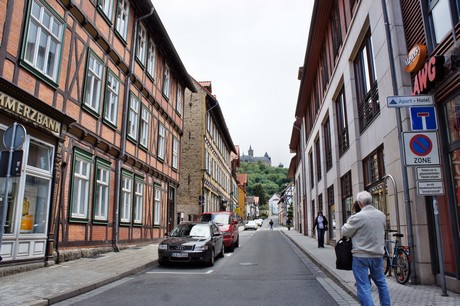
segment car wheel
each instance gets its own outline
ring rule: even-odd
[[[228,251],[233,252],[234,250],[234,243],[232,242],[228,248]]]
[[[222,247],[220,253],[219,254],[219,258],[223,258],[225,255],[225,248],[223,243],[222,242]]]
[[[239,246],[239,235],[234,245],[235,248],[238,248]]]
[[[211,267],[214,266],[215,260],[215,252],[213,248],[211,251],[210,258],[208,260],[207,265]]]

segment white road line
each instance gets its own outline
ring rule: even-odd
[[[209,270],[205,272],[182,272],[164,271],[149,271],[145,273],[150,274],[178,274],[185,275],[183,274],[192,275],[199,275],[210,274],[214,271],[213,270]]]

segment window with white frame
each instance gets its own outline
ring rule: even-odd
[[[137,97],[133,94],[131,92],[130,101],[128,119],[128,136],[132,138],[133,140],[137,140],[139,124],[139,112],[140,102]]]
[[[116,126],[117,122],[119,95],[120,85],[120,81],[112,71],[109,71],[107,78],[106,85],[105,103],[104,112],[104,119],[115,126]]]
[[[140,131],[140,135],[139,140],[140,144],[146,148],[148,148],[149,132],[150,117],[150,113],[146,106],[143,105],[142,108],[141,114]]]
[[[98,114],[100,110],[100,102],[102,97],[101,93],[102,91],[102,87],[103,71],[104,65],[101,59],[98,58],[93,52],[89,51],[88,56],[87,70],[85,84],[85,94],[84,103],[88,108]]]
[[[165,155],[165,145],[166,131],[165,126],[161,123],[159,123],[158,133],[158,137],[157,154],[158,158],[163,159],[164,161]]]
[[[170,80],[170,70],[168,66],[166,64],[164,68],[163,81],[163,91],[162,89],[163,95],[167,98],[169,98],[170,94],[170,85],[171,87]]]
[[[88,219],[88,212],[90,177],[91,170],[92,156],[84,152],[76,149],[74,153],[73,172],[72,199],[71,202],[71,217],[81,219]]]
[[[155,78],[155,70],[154,72],[155,66],[156,50],[155,45],[152,39],[149,40],[149,45],[147,57],[147,73],[153,78]]]
[[[154,202],[154,225],[160,225],[161,219],[161,189],[160,185],[155,185]]]
[[[433,38],[433,41],[437,44],[441,42],[448,32],[453,31],[452,12],[455,15],[456,9],[453,5],[453,1],[445,0],[428,0],[428,6],[430,21],[431,30]],[[456,16],[457,22],[459,17],[458,15]]]
[[[108,219],[109,196],[110,176],[110,163],[100,159],[96,161],[95,186],[93,206],[94,212],[94,219],[98,221],[107,221]]]
[[[123,223],[129,223],[131,220],[131,214],[133,194],[133,189],[132,191],[133,183],[133,175],[127,172],[123,172],[122,175],[122,188],[121,192],[120,213],[120,221]]]
[[[107,18],[108,20],[112,20],[113,10],[113,0],[98,0],[98,5]]]
[[[147,44],[147,35],[145,27],[141,24],[139,24],[139,26],[137,38],[137,50],[136,55],[139,61],[144,65],[145,65],[145,61]]]
[[[117,12],[117,16],[116,29],[117,31],[126,42],[127,39],[128,26],[129,10],[129,2],[126,0],[118,0]]]
[[[31,1],[31,11],[27,31],[25,37],[25,46],[23,56],[25,62],[35,69],[42,73],[55,82],[57,82],[58,71],[61,55],[61,50],[64,33],[64,21],[55,13],[51,11],[40,1]]]
[[[177,138],[173,136],[172,158],[172,167],[177,170],[178,169],[179,151],[178,153],[179,147],[179,142]]]
[[[133,222],[137,224],[141,224],[142,223],[143,213],[143,209],[144,189],[144,185],[143,178],[139,177],[136,177],[135,182],[134,202],[133,217]]]
[[[181,116],[182,114],[183,103],[182,94],[182,88],[178,83],[177,87],[176,98],[176,110]]]

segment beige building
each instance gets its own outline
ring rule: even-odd
[[[195,82],[196,94],[186,89],[184,111],[184,132],[181,149],[181,173],[180,186],[177,191],[177,221],[194,220],[204,211],[230,210],[234,195],[235,189],[232,185],[231,153],[237,153],[224,119],[223,114],[217,99],[212,93],[212,82]]]

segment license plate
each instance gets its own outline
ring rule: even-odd
[[[186,253],[172,253],[171,256],[173,257],[177,257],[181,258],[188,257],[188,254]]]

